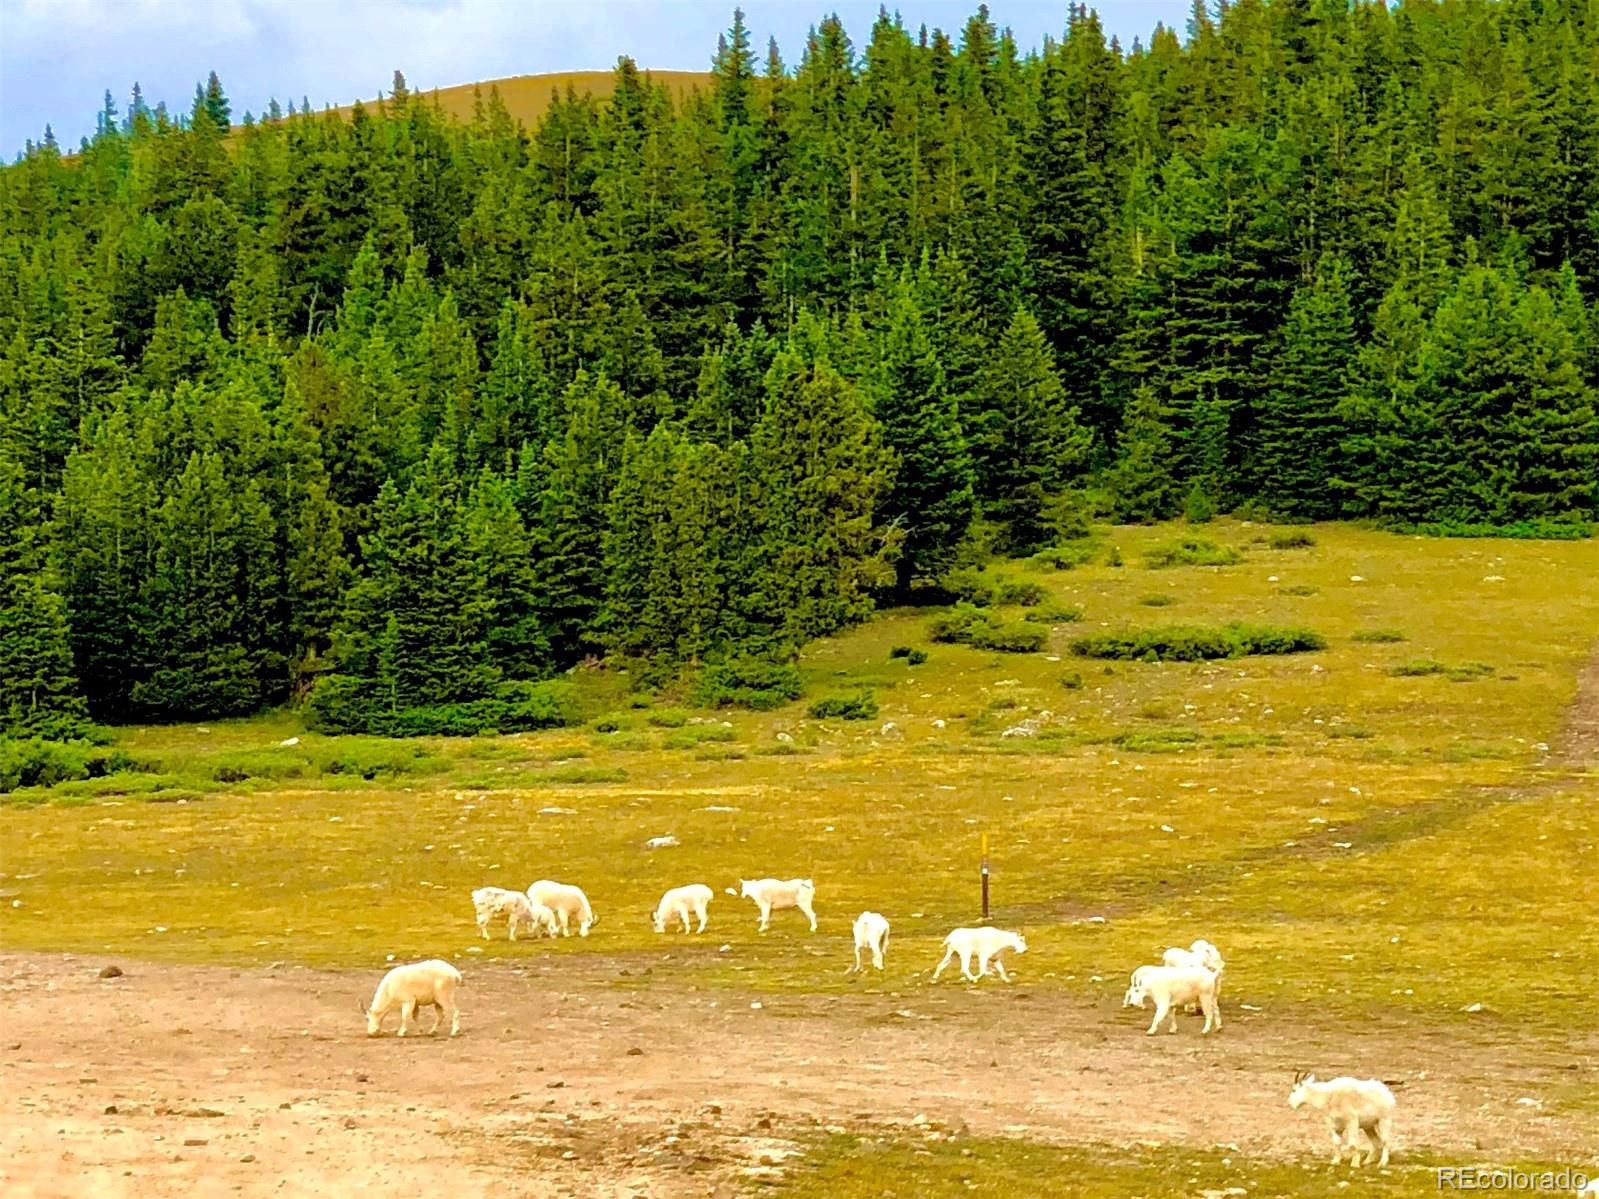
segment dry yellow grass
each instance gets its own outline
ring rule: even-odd
[[[497,89],[511,117],[531,129],[549,107],[553,97],[564,95],[569,87],[579,95],[589,95],[602,100],[614,91],[614,74],[610,71],[575,71],[514,76],[501,79],[416,91],[416,95],[448,114],[464,121],[471,121],[478,96],[486,102],[492,90]],[[664,86],[676,101],[693,91],[710,83],[709,73],[686,71],[650,71],[645,74],[654,83]],[[342,106],[333,110],[341,115],[349,112],[351,106]]]

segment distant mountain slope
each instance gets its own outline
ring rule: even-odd
[[[609,96],[614,86],[614,73],[608,70],[597,70],[523,75],[441,88],[418,90],[415,94],[436,103],[445,111],[464,120],[471,120],[476,91],[487,97],[491,89],[497,88],[511,116],[525,125],[532,126],[549,106],[552,95],[563,93],[569,85],[580,94],[587,93],[601,98]],[[655,83],[664,85],[676,100],[695,88],[709,84],[711,75],[707,72],[657,70],[645,72]],[[348,111],[346,106],[335,111]]]

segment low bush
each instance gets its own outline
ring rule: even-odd
[[[816,719],[873,720],[879,713],[879,706],[874,694],[869,690],[864,689],[857,692],[828,696],[813,702],[808,709],[809,715]]]
[[[1008,653],[1028,653],[1041,651],[1048,642],[1049,629],[1038,624],[1021,622],[1005,624],[979,624],[972,627],[967,642],[975,648]]]
[[[1084,679],[1081,673],[1073,670],[1062,675],[1060,681],[1062,686],[1068,690],[1080,690],[1084,685]]]
[[[669,728],[681,728],[687,723],[688,717],[685,712],[677,708],[664,708],[649,712],[646,719],[649,724],[656,727]]]
[[[354,777],[370,780],[380,777],[395,777],[411,775],[439,769],[443,764],[442,760],[427,754],[421,747],[390,744],[380,741],[357,740],[338,744],[322,756],[315,759],[315,764],[324,775]]]
[[[1268,547],[1279,550],[1314,547],[1317,543],[1315,537],[1302,530],[1290,530],[1271,534],[1267,540]]]
[[[1051,592],[1041,584],[1026,580],[1021,581],[999,580],[995,590],[996,603],[1003,605],[1010,605],[1026,607],[1036,607],[1051,599]]]
[[[1252,655],[1273,655],[1314,651],[1326,648],[1325,638],[1311,630],[1231,623],[1223,626],[1161,626],[1153,628],[1091,634],[1074,640],[1070,647],[1077,656],[1104,659],[1163,661],[1194,661]]]
[[[943,588],[957,600],[976,605],[985,606],[994,602],[996,591],[995,586],[981,575],[979,571],[973,568],[964,568],[950,572],[943,580]]]
[[[509,733],[572,725],[577,721],[576,693],[571,684],[561,681],[502,683],[490,697],[469,701],[393,709],[382,703],[375,686],[363,680],[332,674],[319,680],[305,703],[303,715],[310,730],[330,734],[365,733],[393,738],[431,735],[470,736],[491,731]]]
[[[36,786],[45,787],[62,782],[102,777],[117,772],[137,768],[135,761],[123,751],[97,746],[86,740],[55,741],[31,737],[0,739],[0,793]]]
[[[1180,752],[1200,744],[1203,738],[1196,729],[1175,727],[1124,733],[1112,738],[1110,743],[1118,749],[1136,752]]]
[[[1499,538],[1565,540],[1582,540],[1594,535],[1595,525],[1591,522],[1575,519],[1535,518],[1501,525],[1461,522],[1440,522],[1390,527],[1396,531],[1443,538]]]
[[[1034,554],[1026,561],[1031,569],[1052,570],[1068,570],[1091,563],[1100,551],[1099,545],[1091,538],[1060,546],[1049,547]]]
[[[694,748],[705,743],[724,743],[736,740],[735,730],[716,723],[701,723],[672,730],[663,737],[661,744],[663,748],[673,750]]]
[[[1395,643],[1404,641],[1406,637],[1404,633],[1398,630],[1386,628],[1362,630],[1352,633],[1352,640],[1359,643]]]
[[[1400,677],[1420,677],[1444,673],[1447,668],[1443,663],[1429,659],[1414,659],[1409,661],[1395,665],[1389,669],[1388,673],[1393,676]]]
[[[1318,588],[1304,584],[1295,584],[1281,588],[1281,593],[1286,596],[1306,597],[1318,594]]]
[[[1045,624],[1075,623],[1082,620],[1084,613],[1080,607],[1050,603],[1024,613],[1023,619],[1027,622]]]
[[[997,622],[991,612],[968,603],[959,603],[951,611],[935,617],[930,626],[930,635],[933,641],[966,644],[976,648],[1007,652],[1036,652],[1048,642],[1048,630],[1036,624],[1021,623],[1003,624]]]
[[[900,645],[890,648],[890,659],[902,659],[912,666],[924,664],[929,657],[924,650],[909,646]]]
[[[757,658],[739,658],[708,666],[701,672],[695,695],[696,702],[705,707],[741,707],[759,710],[774,709],[799,698],[804,690],[798,669],[790,663]]]
[[[1232,546],[1225,546],[1204,538],[1189,536],[1150,550],[1145,557],[1145,565],[1151,569],[1163,569],[1184,566],[1223,566],[1236,564],[1242,560],[1241,554]]]
[[[1176,601],[1173,596],[1166,594],[1148,594],[1140,598],[1138,602],[1143,606],[1154,607],[1164,607],[1173,605]]]
[[[311,765],[304,754],[278,749],[237,752],[217,756],[211,764],[211,777],[216,781],[224,783],[237,783],[253,778],[277,780],[303,777]]]

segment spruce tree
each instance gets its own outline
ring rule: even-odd
[[[907,271],[895,281],[890,294],[873,387],[873,412],[882,427],[884,444],[897,458],[894,482],[882,504],[880,520],[904,532],[896,569],[902,591],[915,579],[936,579],[948,566],[974,514],[973,474],[958,411],[931,341],[912,281]]]
[[[1008,526],[1007,545],[1015,551],[1036,549],[1050,538],[1046,515],[1051,497],[1084,466],[1092,438],[1079,422],[1077,409],[1069,403],[1041,328],[1028,310],[1018,309],[976,380],[971,426],[979,492],[987,512]]]
[[[1339,472],[1341,447],[1347,432],[1339,415],[1351,388],[1351,368],[1357,344],[1343,263],[1325,259],[1312,280],[1297,289],[1291,301],[1271,375],[1273,381],[1258,408],[1251,473],[1261,500],[1277,515],[1325,519],[1337,515],[1340,502],[1327,483]]]

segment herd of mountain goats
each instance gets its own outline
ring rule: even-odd
[[[1347,1149],[1352,1167],[1362,1165],[1361,1138],[1366,1140],[1365,1163],[1389,1164],[1395,1097],[1382,1080],[1339,1077],[1320,1082],[1313,1074],[1296,1073],[1288,1102],[1295,1110],[1305,1107],[1325,1113],[1335,1148],[1333,1164],[1340,1163]],[[1201,938],[1186,948],[1167,948],[1160,963],[1135,969],[1122,1005],[1141,1008],[1151,999],[1156,1009],[1146,1035],[1154,1036],[1164,1021],[1175,1034],[1178,1010],[1193,1006],[1204,1017],[1202,1035],[1222,1028],[1219,999],[1225,963],[1217,946]],[[540,879],[523,892],[486,886],[472,891],[477,927],[485,940],[494,921],[506,919],[511,941],[523,932],[536,936],[587,936],[598,920],[586,895],[578,886]],[[392,967],[379,983],[370,1005],[363,1005],[368,1035],[379,1036],[386,1015],[398,1011],[398,1036],[407,1036],[419,1008],[434,1008],[431,1036],[448,1019],[451,1037],[461,1030],[455,994],[463,979],[459,970],[446,961],[432,960]],[[932,975],[934,983],[957,957],[963,978],[974,984],[996,972],[1003,982],[1011,981],[1000,955],[1027,953],[1026,940],[1017,932],[982,926],[954,928],[943,940],[944,955]],[[796,910],[817,930],[812,879],[745,879],[727,894],[754,901],[759,911],[759,932],[767,932],[773,912]],[[705,932],[713,891],[702,883],[668,889],[649,918],[657,934],[679,921],[684,934]],[[854,962],[848,972],[863,972],[862,953],[868,954],[872,968],[883,971],[890,925],[882,914],[866,910],[853,924]]]

